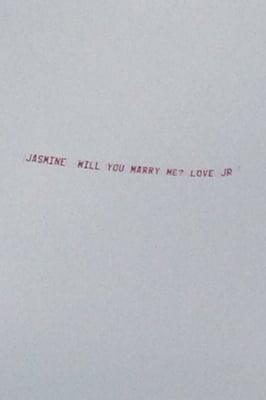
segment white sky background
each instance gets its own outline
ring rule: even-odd
[[[265,292],[265,199],[266,9],[265,1],[174,0],[48,1],[0,0],[0,71],[1,77],[0,106],[0,177],[1,181],[0,214],[0,398],[8,400],[266,400]],[[24,156],[31,153],[58,154],[73,160],[86,159],[169,167],[221,169],[232,166],[236,172],[231,178],[200,179],[109,174],[25,163]]]

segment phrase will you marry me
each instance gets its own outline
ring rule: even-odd
[[[117,162],[107,162],[92,160],[87,160],[79,159],[75,161],[74,166],[78,169],[86,170],[89,172],[105,172],[123,174],[149,175],[158,176],[160,175],[178,177],[203,178],[231,177],[234,171],[232,167],[223,167],[219,169],[209,168],[200,168],[184,169],[180,167],[171,166],[169,167],[161,167],[150,165],[128,164]],[[66,168],[68,165],[68,158],[60,156],[31,153],[26,155],[24,160],[28,163],[42,164],[57,167],[61,167]]]

